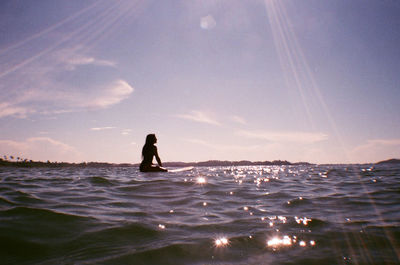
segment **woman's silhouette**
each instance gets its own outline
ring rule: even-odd
[[[146,138],[146,141],[144,147],[143,145],[142,153],[142,157],[143,159],[140,165],[140,171],[143,172],[164,172],[168,171],[168,170],[162,167],[162,163],[160,157],[158,156],[157,147],[156,148],[155,144],[157,141],[155,134],[148,134]],[[157,162],[159,166],[156,166],[152,164],[154,155],[156,158]]]

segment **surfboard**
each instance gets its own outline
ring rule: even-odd
[[[168,172],[180,172],[192,170],[194,167],[192,166],[188,166],[190,167],[186,167],[174,169],[169,169]]]

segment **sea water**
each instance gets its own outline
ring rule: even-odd
[[[6,167],[0,168],[0,264],[221,264],[399,264],[400,238],[400,166],[388,165],[301,165],[294,166],[204,167],[198,167],[186,172],[170,173],[141,173],[135,167],[108,167],[20,168]]]

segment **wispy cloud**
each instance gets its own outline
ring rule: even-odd
[[[96,131],[101,131],[114,129],[117,127],[113,127],[107,126],[109,127],[94,127],[89,130]]]
[[[135,90],[127,82],[122,80],[118,80],[109,86],[104,89],[96,96],[91,100],[85,101],[87,102],[82,102],[82,105],[87,105],[87,107],[98,108],[104,108],[113,105],[117,104],[128,97]]]
[[[390,146],[396,146],[400,145],[400,139],[373,139],[366,142],[369,144],[376,144]]]
[[[189,120],[197,122],[210,124],[220,126],[221,124],[215,119],[211,117],[205,113],[200,111],[191,111],[191,112],[187,114],[183,114],[175,115],[180,118]]]
[[[204,146],[212,149],[226,151],[232,150],[243,151],[255,150],[256,149],[261,147],[257,145],[250,145],[252,146],[245,145],[247,146],[241,145],[232,145],[226,144],[228,145],[218,144],[214,144],[204,140],[193,138],[189,139],[183,139],[187,142],[195,144]]]
[[[132,131],[132,129],[123,129],[121,132],[122,135],[130,135]]]
[[[17,155],[24,158],[44,161],[48,160],[57,161],[79,161],[81,154],[73,147],[60,141],[47,137],[33,137],[27,139],[23,141],[5,140],[0,140],[0,150],[6,154],[13,155]]]
[[[134,88],[124,80],[120,79],[111,78],[113,69],[117,64],[112,61],[97,58],[93,56],[86,55],[80,52],[81,47],[62,49],[41,56],[41,60],[35,60],[2,77],[0,84],[0,117],[12,116],[20,118],[24,118],[32,114],[38,113],[43,114],[56,114],[69,112],[80,111],[88,108],[93,109],[98,109],[105,108],[119,103],[123,100],[128,98],[133,92]],[[84,79],[77,67],[86,65]],[[106,67],[101,76],[98,76],[98,67]]]
[[[105,60],[97,59],[93,57],[80,56],[76,56],[65,61],[67,65],[68,66],[66,66],[68,70],[75,70],[75,69],[77,66],[86,65],[105,66],[110,67],[115,67],[116,65],[116,63],[114,62]]]
[[[323,141],[328,139],[328,135],[320,132],[315,133],[307,132],[298,132],[294,131],[286,132],[259,131],[241,130],[241,131],[236,132],[237,135],[245,137],[266,140],[272,142],[288,142],[307,143],[311,143]]]
[[[97,57],[87,55],[79,51],[84,47],[78,45],[76,46],[62,49],[58,50],[51,54],[51,57],[53,61],[58,63],[59,65],[63,65],[65,69],[72,71],[76,69],[77,67],[86,65],[106,67],[114,67],[118,64],[116,62],[108,60],[96,58]]]
[[[14,105],[7,102],[4,102],[0,103],[0,118],[2,117],[11,116],[15,116],[20,118],[24,118],[28,115],[27,114],[32,112],[32,110],[30,110],[27,108],[19,106],[14,106]]]
[[[231,120],[235,122],[243,125],[247,124],[246,120],[242,117],[241,116],[233,115],[232,117],[231,115]]]

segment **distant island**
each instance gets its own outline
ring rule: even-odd
[[[124,163],[120,164],[116,163],[98,162],[84,162],[80,163],[58,162],[52,162],[48,161],[46,162],[29,160],[27,159],[14,158],[13,156],[2,156],[5,158],[0,158],[0,166],[30,167],[137,167],[140,165],[138,163],[134,164]],[[311,165],[311,163],[305,162],[300,162],[292,163],[288,161],[284,160],[264,161],[249,161],[245,160],[239,161],[231,161],[209,160],[210,161],[196,162],[167,162],[163,163],[163,166],[168,167],[186,167],[190,166],[199,167],[231,166],[253,166],[258,165],[262,166],[275,165]]]
[[[376,163],[377,165],[388,164],[400,164],[400,159],[389,159],[387,160],[381,161]]]
[[[300,162],[292,163],[288,161],[284,160],[264,161],[254,161],[256,162],[244,160],[238,161],[230,161],[212,160],[208,160],[210,161],[196,162],[167,162],[163,163],[163,166],[170,167],[186,167],[191,166],[198,167],[202,167],[225,166],[252,166],[261,165],[259,166],[266,165],[311,165],[311,163],[305,162]]]
[[[23,167],[130,167],[134,165],[126,163],[120,164],[109,163],[97,162],[83,162],[79,163],[59,162],[51,162],[49,161],[45,162],[41,161],[25,160],[15,161],[5,160],[1,158],[0,159],[0,167],[2,166]]]

